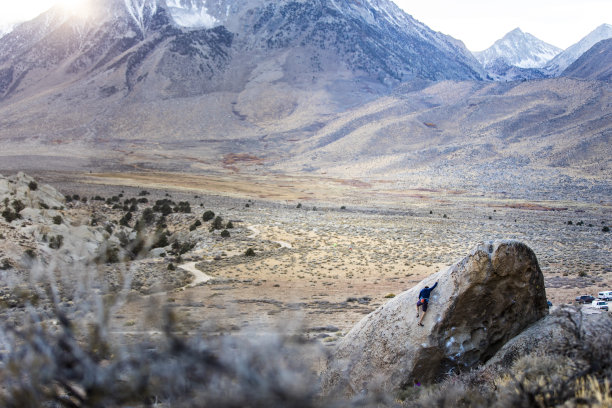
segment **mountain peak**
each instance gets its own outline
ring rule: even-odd
[[[524,32],[518,27],[517,27],[506,34],[503,38],[520,35],[524,35]]]
[[[523,31],[517,27],[498,40],[489,49],[473,53],[485,68],[489,65],[500,60],[511,66],[515,66],[521,68],[540,68],[550,60],[562,50],[552,45],[540,40],[536,37]]]

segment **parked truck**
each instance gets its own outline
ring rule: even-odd
[[[594,300],[591,305],[591,307],[595,307],[594,308],[603,310],[608,311],[609,309],[608,302],[601,300]]]
[[[598,300],[608,301],[612,300],[612,291],[603,291],[598,293]]]

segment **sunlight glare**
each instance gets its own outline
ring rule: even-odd
[[[87,4],[87,0],[58,0],[57,4],[58,4],[66,10],[78,15],[85,16],[88,10]]]

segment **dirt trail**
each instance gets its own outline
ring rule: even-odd
[[[187,285],[187,288],[196,286],[202,283],[208,282],[212,277],[204,273],[198,269],[196,267],[197,262],[190,262],[177,266],[180,268],[188,272],[192,273],[195,277],[194,281]]]
[[[254,233],[250,235],[246,238],[253,239],[257,237],[257,236],[261,234],[261,231],[255,226],[249,226],[248,229]],[[283,241],[270,241],[279,244],[281,248],[292,248],[292,246],[290,243]]]

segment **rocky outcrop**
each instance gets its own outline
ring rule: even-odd
[[[63,207],[65,200],[64,196],[52,187],[48,185],[40,185],[31,177],[21,172],[17,174],[9,177],[4,177],[0,174],[0,201],[7,199],[10,201],[18,200],[22,202],[25,207],[39,209],[44,208]]]
[[[508,341],[548,313],[543,276],[534,253],[528,246],[516,241],[497,241],[479,244],[466,258],[454,265],[429,277],[416,286],[390,301],[360,321],[347,335],[333,352],[323,377],[324,388],[328,391],[338,391],[349,395],[369,391],[394,392],[418,380],[422,383],[431,383],[456,370],[473,367],[488,360]],[[432,286],[437,281],[439,286],[433,291],[423,328],[417,325],[415,306],[420,291],[425,285]]]

